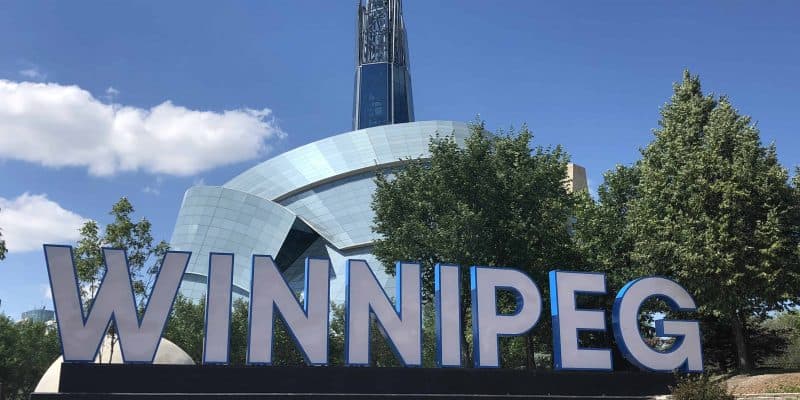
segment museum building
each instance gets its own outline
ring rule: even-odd
[[[394,293],[395,280],[372,254],[373,241],[378,237],[372,230],[373,216],[371,205],[375,174],[401,167],[406,159],[427,157],[430,138],[435,135],[452,135],[460,145],[470,133],[466,123],[449,121],[414,121],[414,115],[406,36],[400,0],[362,0],[358,6],[357,59],[353,113],[353,130],[298,147],[258,164],[220,186],[193,186],[185,194],[170,243],[172,249],[193,252],[181,288],[181,294],[193,300],[205,298],[210,251],[234,253],[234,297],[248,299],[250,286],[252,254],[272,255],[292,289],[301,293],[304,286],[304,262],[307,257],[331,259],[331,302],[343,304],[345,293],[345,267],[347,259],[361,259],[367,262],[388,293]],[[585,187],[586,179],[582,168],[570,165],[569,175],[575,188]]]

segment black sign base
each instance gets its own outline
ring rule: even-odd
[[[61,369],[60,392],[52,394],[32,394],[31,400],[156,399],[162,400],[223,398],[228,400],[285,399],[477,399],[485,400],[504,399],[640,399],[668,393],[668,386],[674,384],[674,375],[637,372],[555,372],[547,370],[528,371],[501,369],[457,369],[334,367],[236,367],[214,366],[64,364]]]

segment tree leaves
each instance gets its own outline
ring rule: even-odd
[[[663,274],[674,278],[687,287],[709,315],[723,316],[729,320],[739,339],[740,367],[745,368],[744,331],[751,315],[765,318],[768,312],[787,309],[797,303],[797,288],[800,283],[800,263],[797,256],[797,212],[796,189],[788,184],[788,173],[778,162],[774,146],[762,146],[757,128],[749,117],[740,115],[726,97],[715,98],[702,93],[699,78],[686,71],[682,82],[676,85],[671,101],[662,108],[662,117],[654,140],[643,150],[640,171],[639,195],[632,202],[628,226],[634,237],[633,260],[651,274]]]
[[[0,381],[3,385],[3,393],[10,399],[27,399],[48,367],[60,355],[60,344],[57,331],[54,326],[50,326],[43,322],[24,320],[16,323],[4,315],[0,313]]]
[[[382,236],[375,242],[374,253],[390,273],[394,273],[394,260],[415,260],[422,262],[424,298],[430,300],[433,288],[433,265],[438,262],[458,264],[465,268],[473,265],[514,267],[525,271],[537,282],[546,282],[548,270],[574,265],[575,254],[572,250],[568,227],[574,199],[565,186],[568,156],[561,148],[531,147],[532,134],[525,125],[518,131],[494,133],[488,131],[481,121],[471,124],[471,134],[460,147],[452,136],[433,136],[429,146],[431,157],[426,160],[408,160],[403,169],[383,171],[376,176],[377,189],[373,197],[374,231]],[[540,345],[550,346],[548,322],[543,319],[535,331]],[[462,277],[462,314],[466,315],[469,292],[469,283],[465,272]],[[515,305],[511,298],[499,306],[505,311],[511,311]],[[540,286],[546,302],[548,288]],[[463,343],[468,344],[465,332]],[[464,349],[465,357],[470,353]]]
[[[126,250],[129,268],[131,272],[132,282],[138,305],[142,309],[153,285],[154,279],[163,257],[169,249],[169,245],[164,240],[155,244],[151,232],[151,223],[145,217],[134,223],[131,217],[135,210],[133,206],[127,198],[123,197],[113,205],[109,214],[114,217],[114,221],[106,226],[101,233],[98,223],[94,221],[87,221],[80,229],[80,238],[75,249],[75,262],[84,301],[90,301],[94,296],[102,276],[104,262],[102,252],[103,247],[117,248]]]

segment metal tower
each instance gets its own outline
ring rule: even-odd
[[[359,0],[357,20],[357,60],[353,114],[353,130],[368,128],[375,126],[414,121],[414,116],[406,34],[403,20],[401,0]]]

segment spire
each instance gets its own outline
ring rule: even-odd
[[[353,119],[353,129],[359,129],[388,124],[409,122],[414,120],[406,34],[402,13],[402,5],[400,0],[360,0],[358,5],[357,26],[357,59]]]

